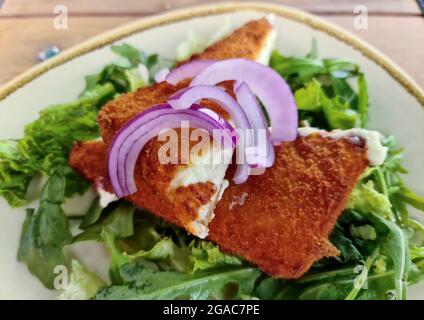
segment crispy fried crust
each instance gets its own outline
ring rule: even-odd
[[[129,120],[139,113],[147,109],[153,105],[166,102],[171,95],[179,90],[188,86],[190,80],[185,80],[174,86],[165,82],[158,83],[140,89],[133,93],[124,94],[116,99],[111,101],[103,108],[99,114],[98,119],[102,137],[105,142],[109,144],[118,130]],[[200,104],[211,109],[218,113],[223,117],[228,119],[228,114],[217,104],[211,101],[203,100]],[[232,83],[228,82],[222,85],[228,92],[232,92]]]
[[[189,84],[188,80],[182,82],[175,86],[164,82],[140,89],[135,92],[122,95],[118,98],[108,103],[100,112],[98,118],[102,137],[106,143],[110,143],[114,135],[122,126],[126,122],[138,113],[143,111],[154,104],[166,102],[169,97],[178,90],[185,87]],[[210,59],[219,60],[231,58],[237,58],[256,59],[260,53],[266,39],[273,28],[267,19],[259,19],[248,23],[236,30],[228,36],[207,48],[204,52],[192,56],[190,60],[206,60]],[[218,112],[224,117],[229,117],[218,105],[211,102],[202,101],[203,104]],[[227,83],[225,88],[231,88],[231,83]]]
[[[148,143],[149,147],[142,150],[140,165],[136,166],[135,175],[136,184],[138,189],[136,193],[126,198],[139,207],[147,209],[168,221],[186,229],[194,234],[196,230],[191,230],[191,222],[196,220],[199,208],[207,204],[217,190],[213,184],[209,182],[190,185],[186,187],[179,187],[175,190],[169,188],[170,182],[174,175],[169,174],[170,170],[175,170],[175,165],[160,165],[157,154],[161,142],[153,140]],[[100,141],[93,141],[84,143],[78,143],[74,145],[69,160],[70,166],[80,173],[94,184],[97,188],[101,188],[112,193],[113,191],[107,172],[107,145]]]
[[[216,187],[210,183],[200,183],[191,185],[186,188],[179,188],[175,190],[168,190],[169,182],[176,176],[177,172],[187,166],[177,165],[170,165],[162,166],[157,160],[157,151],[162,144],[157,139],[153,139],[144,148],[143,152],[138,161],[136,172],[140,172],[140,167],[144,168],[144,175],[139,181],[138,188],[146,194],[152,194],[162,201],[157,201],[156,206],[160,204],[158,208],[149,208],[155,212],[163,212],[172,217],[169,219],[193,233],[191,222],[197,219],[200,208],[212,198],[216,191]],[[188,85],[190,80],[186,79],[175,86],[164,82],[140,89],[133,93],[124,94],[107,104],[99,113],[98,120],[102,137],[106,144],[110,144],[117,131],[131,118],[155,104],[166,102],[172,94]],[[204,53],[195,56],[198,59],[250,58],[254,59],[260,53],[263,44],[272,28],[267,20],[252,21],[236,31],[226,38],[206,49]],[[211,101],[203,100],[201,104],[219,113],[223,117],[228,119],[228,114],[220,108],[218,104]],[[228,92],[232,93],[232,81],[221,84]],[[74,148],[75,154],[73,156],[75,164],[78,149],[81,145]],[[146,206],[145,202],[138,205]],[[136,201],[140,198],[135,196]]]
[[[251,176],[246,183],[239,185],[231,183],[215,209],[215,217],[209,225],[209,239],[218,244],[221,249],[244,257],[265,272],[275,277],[296,278],[305,273],[313,263],[323,257],[336,256],[339,251],[329,242],[328,237],[345,204],[347,197],[360,175],[368,165],[364,144],[350,139],[334,140],[316,135],[305,137],[298,137],[296,141],[286,143],[276,148],[276,161],[273,167],[267,169],[263,175]],[[87,178],[97,184],[102,183],[107,190],[111,191],[106,169],[106,145],[102,142],[92,142],[75,146],[70,159],[71,166]],[[147,184],[148,179],[144,180],[149,168],[144,172],[140,170],[136,171],[136,180],[141,182],[139,191],[128,199],[137,205],[151,211],[166,220],[183,227],[180,220],[181,208],[175,207],[173,203],[163,198],[155,184]],[[199,202],[206,201],[208,197],[194,185],[181,191],[194,196]],[[234,170],[233,165],[226,175],[230,181]]]
[[[313,263],[323,257],[339,255],[337,249],[329,242],[328,237],[344,207],[347,197],[357,180],[368,164],[363,143],[358,145],[352,140],[334,140],[316,135],[311,135],[276,147],[276,163],[262,175],[250,177],[246,183],[240,185],[230,184],[215,210],[215,217],[209,225],[211,240],[219,244],[221,249],[237,254],[258,265],[260,269],[273,276],[288,278],[297,278],[307,271]],[[228,179],[232,176],[232,170],[228,170]]]
[[[328,236],[344,206],[347,196],[367,164],[364,145],[356,145],[352,139],[333,140],[319,136],[310,136],[276,147],[276,164],[260,176],[253,176],[243,185],[235,185],[231,183],[215,210],[215,217],[210,224],[209,238],[226,251],[243,256],[266,272],[276,277],[295,278],[306,272],[313,262],[323,257],[337,255],[338,251],[328,242]],[[190,223],[196,219],[199,208],[206,204],[217,191],[212,183],[200,183],[173,190],[168,185],[182,165],[162,165],[158,162],[157,151],[162,144],[155,138],[145,146],[136,166],[135,175],[138,192],[127,199],[133,203],[150,211],[166,220],[190,231]],[[187,79],[176,86],[165,83],[156,84],[133,93],[123,95],[105,106],[100,113],[98,119],[104,141],[75,144],[70,156],[70,165],[98,187],[112,191],[107,172],[107,146],[117,132],[130,118],[154,104],[165,102],[171,94],[188,85]],[[256,59],[268,33],[273,28],[263,19],[249,23],[225,39],[217,43],[191,59],[221,59],[237,57]],[[214,103],[204,100],[203,103],[225,117],[229,116]],[[233,166],[227,174],[230,181],[234,170]],[[231,92],[231,82],[224,87]]]
[[[267,19],[263,18],[258,20],[250,21],[227,37],[213,44],[201,53],[193,55],[189,60],[221,60],[233,58],[243,58],[253,60],[257,60],[268,34],[274,29]]]

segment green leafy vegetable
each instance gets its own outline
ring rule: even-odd
[[[67,218],[61,206],[64,200],[65,190],[65,177],[60,171],[56,171],[49,179],[42,192],[38,210],[28,209],[26,218],[23,225],[22,229],[18,254],[18,260],[26,262],[31,273],[35,275],[48,288],[53,288],[54,280],[56,276],[54,272],[56,266],[67,265],[62,250],[63,246],[72,242],[72,236],[69,230],[69,226]]]
[[[372,265],[377,257],[379,252],[377,248],[372,255],[368,257],[360,273],[355,279],[353,287],[345,299],[346,300],[354,300],[357,296],[366,283],[368,279],[369,270],[370,270]]]
[[[360,183],[354,188],[349,197],[348,201],[346,205],[346,209],[351,209],[356,210],[362,212],[374,212],[384,217],[391,219],[393,214],[391,210],[392,205],[388,197],[376,190],[374,182],[371,180],[365,183]]]
[[[375,228],[369,224],[365,224],[367,225],[359,226],[351,225],[350,230],[351,235],[356,238],[359,238],[365,240],[374,240],[377,238],[377,234]]]
[[[89,209],[84,216],[80,224],[79,228],[81,229],[85,229],[99,220],[101,215],[104,208],[101,206],[99,197],[97,197],[92,203]]]
[[[121,269],[121,276],[124,281],[125,285],[117,286],[113,286],[103,289],[97,294],[96,299],[196,299],[240,299],[242,295],[251,295],[256,280],[260,273],[257,269],[248,267],[244,268],[222,270],[218,270],[211,273],[199,272],[192,275],[185,273],[173,271],[159,271],[149,268],[137,263],[124,265]]]
[[[121,57],[121,61],[106,66],[97,74],[87,76],[85,89],[77,101],[48,108],[40,113],[40,118],[26,127],[24,139],[0,141],[0,194],[14,206],[24,205],[28,185],[35,175],[42,174],[49,178],[43,189],[38,210],[29,209],[22,229],[18,259],[27,263],[29,270],[51,289],[53,285],[55,267],[66,263],[62,247],[72,242],[95,240],[103,243],[110,252],[110,284],[106,285],[95,275],[74,260],[70,286],[60,298],[86,299],[248,299],[406,299],[406,286],[424,280],[424,226],[408,216],[408,204],[424,212],[424,198],[417,195],[405,185],[401,176],[407,172],[401,163],[403,155],[392,136],[383,141],[390,151],[382,166],[368,168],[352,192],[343,213],[337,222],[329,240],[341,251],[339,257],[323,259],[314,264],[309,273],[297,280],[282,280],[266,276],[243,259],[223,252],[213,243],[190,236],[185,231],[123,201],[117,201],[104,208],[95,200],[80,224],[81,233],[72,238],[67,219],[61,207],[65,197],[84,190],[89,184],[67,166],[68,153],[74,141],[91,139],[99,136],[96,118],[99,111],[106,102],[120,94],[133,91],[149,83],[160,68],[173,66],[174,62],[155,55],[147,55],[129,44],[112,45],[112,51]],[[325,129],[344,129],[366,126],[369,100],[365,78],[358,65],[344,59],[319,59],[316,41],[313,41],[311,51],[304,57],[286,57],[276,51],[272,54],[270,65],[286,79],[294,94],[301,120],[307,120],[310,125]],[[182,61],[211,43],[191,32],[188,40],[177,49],[177,58]],[[227,33],[225,24],[210,41],[215,41]]]
[[[360,71],[359,66],[347,60],[341,59],[318,59],[318,55],[315,41],[314,40],[310,53],[304,58],[283,56],[278,51],[274,51],[271,57],[270,66],[278,72],[286,79],[294,93],[296,102],[300,111],[301,119],[309,121],[311,125],[325,129],[346,129],[356,127],[363,127],[366,125],[368,108],[368,97],[366,84],[364,76]],[[358,88],[356,93],[349,80],[357,77]]]
[[[49,175],[59,167],[67,167],[69,151],[75,141],[92,139],[98,136],[98,126],[96,120],[100,105],[112,97],[114,90],[110,84],[94,87],[90,93],[74,102],[50,107],[40,112],[40,118],[25,127],[25,137],[16,141],[12,140],[0,141],[0,194],[14,207],[21,206],[26,203],[25,195],[30,182],[35,175],[40,173]],[[83,192],[89,185],[69,168],[64,169],[67,180],[67,196],[77,192]]]
[[[120,93],[133,91],[142,86],[148,84],[141,77],[137,69],[138,64],[144,64],[153,76],[156,69],[166,66],[171,67],[174,62],[159,58],[157,55],[147,55],[141,51],[127,44],[112,46],[112,50],[126,60],[121,64],[110,64],[104,67],[100,73],[86,77],[86,87],[78,99],[73,102],[51,106],[41,111],[38,119],[26,126],[24,137],[18,140],[6,140],[0,141],[0,195],[4,197],[12,207],[18,207],[27,204],[26,195],[28,186],[33,177],[39,174],[48,176],[59,167],[64,167],[63,171],[66,177],[66,196],[84,192],[89,184],[67,166],[68,156],[72,146],[77,141],[84,141],[93,139],[99,136],[97,121],[97,114],[103,105]]]
[[[225,254],[220,251],[219,248],[210,242],[206,241],[193,240],[189,246],[189,249],[191,253],[191,259],[193,263],[193,272],[200,270],[207,270],[220,267],[221,266],[235,266],[233,267],[241,266],[246,263],[241,258],[234,256]]]
[[[331,242],[338,248],[340,252],[340,256],[336,257],[336,261],[337,260],[343,263],[354,261],[356,262],[362,260],[363,256],[357,247],[354,243],[345,233],[344,229],[340,225],[336,225],[335,229],[332,233],[330,237]]]
[[[154,276],[155,282],[162,281],[157,279],[167,279],[168,275],[183,282],[182,286],[193,286],[191,294],[187,287],[186,292],[194,297],[201,289],[202,295],[208,294],[213,296],[219,293],[212,291],[219,287],[209,286],[203,289],[205,279],[219,279],[218,286],[224,287],[230,275],[244,277],[246,266],[246,262],[238,257],[224,254],[214,244],[184,234],[181,230],[166,223],[146,212],[138,212],[133,216],[134,207],[124,203],[118,203],[114,209],[106,208],[98,221],[88,227],[80,234],[76,236],[75,241],[96,240],[103,241],[110,252],[111,256],[110,275],[112,282],[112,286],[106,290],[107,296],[112,295],[117,298],[122,294],[126,285],[130,285],[134,292],[127,292],[134,298],[145,298],[151,296],[139,288],[134,288],[126,277],[125,268],[129,265],[136,265],[140,268],[146,268],[143,272],[147,277]],[[217,270],[225,270],[221,276],[215,275]],[[170,287],[166,294],[176,294]],[[249,295],[251,291],[241,291],[240,294]],[[106,299],[106,293],[100,296]],[[256,269],[257,274],[261,273]],[[170,282],[165,285],[170,286]],[[164,293],[154,293],[159,295]],[[153,297],[153,293],[149,293]]]
[[[370,219],[378,226],[384,226],[388,233],[382,242],[381,246],[382,250],[382,253],[389,257],[392,261],[393,265],[395,282],[396,294],[396,299],[406,299],[406,286],[411,262],[409,254],[408,243],[403,231],[394,223],[376,214],[371,214]]]
[[[419,210],[424,211],[424,197],[418,195],[408,188],[403,184],[401,184],[398,191],[397,192],[397,196],[401,199],[406,203],[418,209]]]
[[[146,212],[139,212],[134,216],[135,207],[125,203],[118,203],[114,209],[107,208],[100,219],[75,237],[75,241],[97,240],[104,241],[112,255],[111,264],[112,274],[116,275],[118,269],[124,264],[139,260],[150,261],[149,265],[162,270],[173,270],[191,273],[201,270],[232,266],[238,267],[244,264],[243,260],[234,256],[224,254],[212,243],[184,235],[181,231]],[[169,230],[179,235],[168,234]],[[178,244],[173,240],[178,238]],[[121,282],[117,277],[115,282]]]
[[[113,45],[111,46],[111,50],[115,53],[125,58],[130,62],[131,66],[137,66],[141,64],[147,65],[149,57],[143,52],[130,45],[126,43],[124,43],[120,45]]]

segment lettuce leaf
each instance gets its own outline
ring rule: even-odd
[[[18,253],[18,260],[26,263],[30,272],[34,275],[48,288],[53,289],[53,285],[56,275],[54,272],[56,266],[63,265],[67,265],[62,250],[63,246],[72,242],[72,236],[70,232],[68,220],[61,206],[63,204],[65,193],[65,178],[62,172],[58,170],[49,178],[42,191],[39,208],[35,211],[34,209],[27,209],[27,215],[22,228]]]
[[[125,60],[120,64],[114,63],[106,66],[97,74],[86,76],[86,87],[78,99],[72,102],[50,106],[41,111],[39,118],[26,126],[23,138],[16,140],[0,140],[0,196],[4,197],[12,207],[24,206],[27,202],[25,197],[29,183],[38,173],[48,176],[60,166],[66,177],[66,196],[84,192],[89,184],[71,169],[67,165],[69,153],[73,144],[77,141],[85,141],[99,137],[97,115],[103,105],[118,94],[133,91],[144,85],[149,84],[141,77],[137,68],[141,63],[149,70],[161,67],[165,62],[169,66],[175,62],[162,60],[156,55],[147,55],[143,52],[127,44],[112,46],[112,51],[120,55]]]
[[[240,258],[235,256],[222,253],[217,246],[208,241],[197,240],[193,240],[189,246],[189,250],[191,254],[190,258],[192,262],[192,272],[203,270],[207,270],[224,266],[228,266],[239,267],[245,264],[244,260]]]
[[[74,241],[97,240],[104,242],[110,253],[111,257],[109,274],[113,285],[99,294],[99,298],[134,298],[159,297],[179,294],[174,289],[170,288],[161,293],[144,292],[142,288],[135,288],[133,283],[128,278],[128,268],[143,275],[147,279],[151,277],[153,287],[165,281],[164,286],[170,286],[172,282],[167,281],[168,276],[174,278],[178,283],[179,288],[192,297],[199,295],[217,296],[218,287],[210,286],[203,287],[204,276],[217,280],[216,286],[225,287],[231,276],[236,277],[232,280],[237,282],[237,277],[241,277],[240,287],[247,281],[246,277],[261,273],[257,271],[246,271],[246,263],[243,259],[222,253],[217,246],[209,242],[185,234],[182,230],[164,222],[145,211],[140,211],[133,215],[135,207],[123,202],[119,202],[110,208],[106,208],[97,222],[85,228],[83,232],[76,236]],[[251,294],[251,290],[244,290],[239,293],[247,296]],[[222,274],[217,271],[226,269]],[[132,290],[127,290],[129,285]]]
[[[67,179],[67,185],[66,195],[68,196],[76,192],[83,192],[89,185],[72,171],[67,165],[69,153],[74,141],[94,139],[98,136],[98,127],[96,119],[99,108],[103,102],[111,98],[115,91],[112,85],[106,84],[101,86],[97,86],[84,97],[71,103],[52,106],[42,111],[38,119],[26,126],[24,138],[17,140],[6,140],[0,141],[0,195],[4,197],[12,207],[22,206],[27,203],[25,197],[28,186],[34,176],[41,173],[48,176],[59,167],[64,167],[63,171]]]
[[[316,80],[314,79],[304,87],[297,90],[294,94],[295,100],[299,110],[315,113],[321,113],[321,117],[325,118],[327,123],[327,127],[331,129],[347,129],[356,127],[360,125],[360,115],[349,106],[347,102],[342,102],[342,99],[338,96],[329,99],[322,88],[322,85]]]
[[[371,180],[365,183],[360,183],[355,186],[350,195],[346,205],[346,209],[351,209],[366,213],[369,212],[373,212],[386,218],[392,218],[393,214],[391,209],[392,207],[391,203],[388,197],[376,190],[374,182]]]
[[[288,83],[294,93],[301,120],[307,120],[310,125],[324,129],[347,129],[355,127],[365,127],[367,119],[368,107],[368,93],[365,79],[357,64],[345,59],[319,59],[315,40],[310,51],[304,58],[298,57],[287,57],[275,50],[271,57],[270,66],[280,74]],[[354,79],[358,82],[356,91],[351,84]]]

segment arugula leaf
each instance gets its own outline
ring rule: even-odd
[[[109,299],[192,299],[239,299],[243,295],[250,296],[253,290],[255,282],[260,273],[257,269],[253,268],[225,269],[211,273],[206,273],[200,272],[192,275],[185,273],[173,271],[160,271],[142,266],[142,264],[136,263],[124,265],[121,269],[121,276],[126,285],[108,287],[100,290],[95,298],[100,300]]]
[[[27,210],[27,215],[22,228],[18,254],[18,260],[27,263],[29,271],[33,274],[48,288],[53,289],[53,283],[56,276],[54,272],[55,267],[61,265],[67,265],[62,250],[63,246],[72,242],[72,236],[69,229],[69,224],[66,216],[61,206],[64,200],[65,190],[65,177],[58,169],[48,180],[43,189],[38,210],[30,209]]]
[[[264,300],[278,300],[283,298],[283,297],[288,294],[283,291],[287,286],[288,281],[280,279],[270,277],[266,277],[259,280],[258,284],[256,285],[254,290],[253,295],[259,299]]]
[[[354,300],[358,295],[360,291],[364,286],[367,282],[368,278],[368,275],[372,265],[377,257],[379,253],[379,249],[376,249],[372,255],[367,258],[365,262],[362,270],[359,275],[355,278],[354,284],[352,289],[346,297],[345,300]]]
[[[407,240],[401,228],[400,228],[394,223],[376,214],[371,213],[370,218],[376,226],[383,226],[388,234],[383,241],[381,248],[382,248],[382,252],[392,260],[394,271],[396,294],[396,298],[400,300],[402,299],[406,299],[406,291],[409,269],[410,271],[411,261],[409,253]]]
[[[363,257],[361,253],[351,240],[345,235],[343,229],[340,225],[337,225],[330,236],[330,240],[337,248],[340,252],[340,256],[336,257],[335,259],[343,263],[355,261],[359,261],[363,259]]]
[[[364,75],[361,72],[358,76],[358,111],[360,116],[362,129],[363,128],[365,128],[367,124],[368,118],[368,111],[369,103],[367,86]]]
[[[418,195],[408,188],[403,184],[402,184],[396,194],[401,199],[406,203],[414,207],[419,210],[424,211],[424,197]]]
[[[322,61],[315,59],[307,58],[289,57],[285,57],[276,51],[271,54],[270,66],[275,70],[282,75],[281,76],[288,80],[289,84],[291,84],[292,90],[298,89],[301,85],[310,81],[315,77],[316,77],[327,72],[327,70]]]

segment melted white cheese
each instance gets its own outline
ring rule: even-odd
[[[193,230],[196,230],[196,234],[199,238],[203,239],[208,236],[208,225],[210,221],[214,218],[214,210],[216,205],[222,198],[223,194],[225,190],[229,185],[229,180],[224,179],[221,184],[219,190],[209,199],[208,203],[199,208],[198,212],[198,216],[195,221],[191,222],[191,226]]]
[[[100,206],[103,208],[107,207],[110,203],[118,200],[118,198],[115,194],[108,192],[105,190],[101,188],[98,188],[97,191],[99,195],[100,199],[99,198]]]
[[[263,43],[263,45],[256,58],[255,61],[262,64],[267,65],[268,65],[275,43],[277,35],[275,28],[268,33],[268,34],[266,38]],[[270,14],[265,17],[271,25],[274,25],[275,16],[272,14]]]
[[[196,220],[191,222],[191,228],[194,234],[200,238],[206,238],[208,234],[208,225],[214,216],[214,210],[217,202],[220,200],[225,189],[229,185],[228,181],[224,179],[227,168],[232,158],[233,150],[232,148],[221,149],[214,145],[210,152],[204,154],[200,157],[192,158],[189,166],[179,171],[171,182],[170,184],[170,188],[175,189],[179,187],[186,187],[192,184],[203,183],[210,182],[214,184],[216,191],[210,198],[209,201],[198,209]]]
[[[187,167],[179,171],[171,182],[170,187],[174,189],[181,187],[186,187],[192,184],[211,182],[219,189],[226,172],[228,165],[232,159],[233,149],[229,148],[221,149],[217,147],[213,147],[211,152],[191,160],[191,164]]]
[[[383,136],[380,132],[376,131],[368,130],[364,129],[356,128],[345,130],[341,130],[337,129],[330,132],[311,127],[301,127],[297,129],[300,136],[306,136],[314,133],[318,133],[324,137],[339,139],[351,137],[359,137],[364,139],[367,147],[367,157],[369,161],[370,165],[377,166],[382,164],[386,158],[388,149],[381,144]]]
[[[229,181],[226,179],[225,178],[222,182],[220,189],[217,196],[217,202],[221,200],[224,192],[229,185]]]

